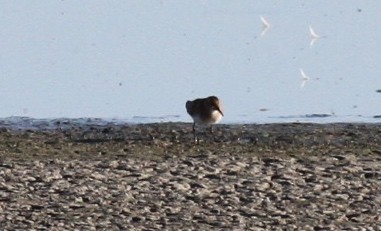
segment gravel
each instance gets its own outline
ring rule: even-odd
[[[111,125],[72,127],[65,129],[43,129],[29,130],[5,128],[0,133],[0,226],[2,230],[381,230],[381,126],[377,124],[338,124],[328,125],[306,124],[240,125],[223,125],[218,127],[214,138],[205,132],[200,132],[201,141],[199,145],[193,144],[190,124],[153,124],[149,125]]]

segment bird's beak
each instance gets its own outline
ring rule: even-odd
[[[220,108],[217,109],[221,114],[223,117],[224,115],[221,109]]]

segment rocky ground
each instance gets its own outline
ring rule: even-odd
[[[2,124],[0,131],[0,226],[2,230],[381,230],[381,124],[309,124],[221,125],[215,128],[214,137],[203,130],[198,133],[200,140],[198,146],[193,143],[190,124],[178,123],[166,123],[137,125],[115,124],[91,125],[71,123],[67,121],[56,121],[53,127],[36,127],[21,129]]]

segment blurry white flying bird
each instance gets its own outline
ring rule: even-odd
[[[300,71],[302,78],[301,86],[299,87],[303,88],[305,86],[306,82],[310,80],[310,77],[306,75],[304,71],[302,71],[304,70],[300,68]]]
[[[271,25],[270,24],[263,16],[260,16],[260,20],[261,20],[263,26],[262,29],[261,36],[264,36],[269,28],[270,28]]]
[[[313,46],[317,39],[321,38],[320,37],[314,30],[311,25],[309,25],[309,29],[311,41],[310,42],[310,46]]]

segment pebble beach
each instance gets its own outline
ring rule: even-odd
[[[123,124],[106,123],[102,124],[80,124],[67,121],[56,121],[51,125],[38,124],[27,128],[16,128],[0,121],[0,226],[2,230],[381,230],[381,124],[342,123],[328,124],[296,123],[274,124],[251,124],[216,125],[214,135],[208,133],[207,129],[199,131],[200,144],[194,145],[191,124],[185,123]]]

